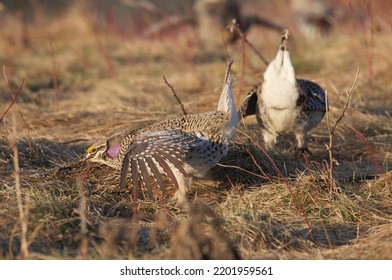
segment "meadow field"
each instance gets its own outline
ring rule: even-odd
[[[297,76],[318,82],[328,93],[329,115],[311,132],[309,147],[313,154],[294,157],[292,139],[284,139],[275,150],[265,150],[254,116],[242,121],[227,157],[203,179],[194,179],[188,197],[190,208],[181,207],[171,200],[174,190],[169,190],[165,197],[152,200],[145,196],[134,202],[130,181],[124,191],[119,190],[120,172],[99,164],[87,163],[57,172],[59,166],[65,166],[82,159],[90,145],[104,140],[115,132],[139,127],[167,117],[182,114],[180,107],[161,75],[172,85],[188,113],[215,111],[221,90],[228,56],[233,57],[233,90],[238,108],[254,84],[261,81],[266,66],[257,54],[242,40],[232,44],[224,44],[212,54],[202,51],[194,25],[179,26],[148,38],[142,35],[153,23],[169,15],[190,10],[191,1],[151,1],[151,5],[159,6],[159,14],[128,4],[134,1],[60,1],[55,5],[49,1],[6,1],[0,2],[0,63],[1,67],[0,102],[0,259],[327,259],[392,259],[392,35],[391,2],[383,0],[333,1],[342,6],[349,15],[335,26],[331,34],[322,38],[309,39],[299,32],[286,1],[244,1],[244,8],[274,20],[290,30],[289,48]],[[267,28],[253,27],[246,34],[248,40],[269,62],[275,57],[281,34]]]

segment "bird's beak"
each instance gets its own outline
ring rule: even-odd
[[[93,155],[89,153],[87,153],[81,161],[83,162],[87,161],[93,157]]]
[[[87,152],[82,161],[84,162],[92,158],[93,156],[93,151],[97,149],[97,146],[95,145],[93,145],[87,148]]]

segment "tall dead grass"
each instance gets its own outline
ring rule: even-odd
[[[79,165],[55,176],[54,171],[58,165],[79,160],[90,143],[104,139],[114,131],[138,127],[180,111],[175,101],[166,94],[167,89],[161,78],[163,73],[169,76],[188,112],[211,111],[218,98],[223,71],[221,61],[196,58],[199,51],[193,40],[189,45],[183,37],[190,34],[172,32],[168,37],[149,40],[101,32],[91,19],[81,16],[86,12],[72,9],[55,23],[28,28],[29,42],[17,56],[14,49],[6,49],[7,58],[0,58],[12,75],[4,88],[15,87],[11,97],[0,95],[5,100],[1,125],[2,137],[15,128],[18,136],[10,142],[0,139],[0,249],[2,258],[73,259],[161,259],[168,258],[211,259],[215,258],[272,259],[391,259],[390,249],[391,199],[391,151],[387,93],[391,87],[385,59],[388,49],[378,42],[388,42],[387,34],[374,32],[373,73],[374,78],[372,87],[359,75],[355,94],[348,105],[344,90],[352,81],[352,71],[358,64],[367,66],[359,34],[348,37],[344,34],[325,40],[322,48],[297,40],[293,52],[300,69],[321,82],[328,89],[330,126],[324,121],[313,133],[310,144],[314,155],[301,159],[293,159],[286,150],[265,153],[252,120],[234,142],[228,156],[205,179],[195,180],[189,195],[192,204],[187,211],[177,207],[167,199],[152,201],[140,196],[140,200],[133,199],[131,187],[122,192],[118,190],[119,175],[108,167]],[[254,51],[245,55],[246,70],[239,63],[232,69],[236,78],[243,76],[243,88],[251,87],[263,68],[251,68],[264,63]],[[257,37],[246,33],[246,40],[267,57],[273,52],[268,44],[268,33],[258,29]],[[244,58],[239,46],[227,46],[229,53],[239,62]],[[19,110],[25,120],[17,118],[14,124],[5,121],[13,110]],[[54,112],[49,105],[53,104],[56,78],[58,94],[58,108]],[[12,36],[0,36],[0,46],[11,46]],[[332,178],[339,191],[330,196]],[[55,50],[50,48],[48,29]],[[19,85],[20,77],[26,77],[26,82]],[[82,31],[79,39],[75,37],[76,30]],[[171,36],[178,36],[174,44]],[[181,46],[181,55],[175,52]]]

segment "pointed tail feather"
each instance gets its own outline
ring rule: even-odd
[[[235,106],[233,93],[232,92],[232,76],[230,71],[233,61],[230,57],[227,62],[227,69],[225,77],[225,81],[220,98],[218,104],[217,111],[223,112],[228,114],[229,118],[223,130],[224,135],[230,140],[235,135],[237,126],[238,126],[239,120],[238,114]]]

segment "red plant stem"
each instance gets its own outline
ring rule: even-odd
[[[53,99],[54,108],[57,112],[58,108],[58,83],[57,74],[56,63],[53,46],[52,40],[50,38],[50,51],[52,62],[52,77],[54,94]]]
[[[376,154],[373,148],[369,142],[364,135],[360,132],[359,128],[355,128],[354,130],[356,134],[356,136],[361,143],[366,149],[367,154],[372,164],[375,168],[378,174],[382,175],[382,177],[385,173],[384,169],[382,167],[376,157]]]
[[[106,66],[106,77],[108,78],[113,77],[113,73],[114,74],[112,61],[111,61],[109,53],[108,48],[98,40],[98,44],[100,47],[104,62]]]
[[[315,241],[309,219],[307,217],[304,211],[301,207],[292,190],[293,187],[290,185],[286,178],[281,172],[274,161],[264,149],[257,143],[251,139],[252,142],[268,159],[285,184],[292,198],[297,209],[301,213],[304,218],[306,224],[307,224],[309,231],[310,236],[312,241],[315,242]]]
[[[305,161],[306,167],[307,170],[309,175],[311,175],[311,171],[308,158],[307,157],[303,152],[303,157]]]
[[[228,44],[226,40],[225,39],[224,32],[222,28],[220,31],[221,37],[225,51],[226,55],[226,57],[231,57],[230,54],[228,47]]]
[[[367,14],[370,20],[370,25],[369,32],[366,45],[365,44],[366,49],[366,53],[368,69],[368,80],[371,85],[373,83],[374,73],[374,33],[373,29],[374,23],[374,19],[372,6],[372,2],[368,1],[366,7],[367,10]],[[366,32],[364,32],[364,36],[366,37]]]
[[[226,174],[226,176],[229,182],[233,192],[235,193],[233,194],[239,194],[239,190],[238,189],[232,182],[229,176]]]
[[[23,87],[24,83],[25,80],[23,79],[19,88],[17,92],[16,93],[12,93],[13,97],[13,98],[10,104],[4,112],[1,118],[0,119],[0,123],[1,123],[8,112],[15,102]]]
[[[242,67],[240,79],[239,92],[237,96],[237,105],[239,102],[238,98],[239,99],[241,95],[243,89],[244,79],[244,75],[246,68],[246,55],[245,42],[245,38],[244,36],[240,36],[240,41],[242,60]]]

